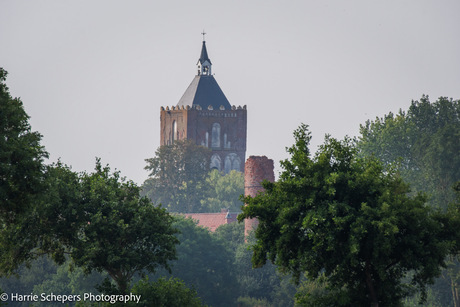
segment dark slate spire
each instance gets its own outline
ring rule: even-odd
[[[208,55],[204,39],[203,42],[200,59],[199,59],[197,64],[198,68],[198,75],[194,78],[177,105],[179,106],[199,106],[203,109],[207,109],[211,108],[215,110],[223,108],[226,110],[230,110],[231,106],[225,95],[219,86],[211,72],[211,62]]]
[[[204,39],[203,41],[202,48],[200,57],[197,63],[198,69],[198,75],[211,75],[211,68],[212,64],[208,56],[207,50],[206,47],[206,43]]]
[[[208,61],[212,66],[212,64],[208,56],[206,45],[206,43],[207,42],[203,41],[201,53],[199,61],[202,64],[206,62],[204,61]]]

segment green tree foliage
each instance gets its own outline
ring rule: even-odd
[[[451,292],[450,295],[452,300],[451,301],[455,307],[460,307],[460,257],[457,253],[457,255],[450,255],[447,259],[447,268],[443,271],[442,275],[442,279],[447,282],[450,287]],[[456,218],[456,221],[452,223],[454,228],[456,225],[460,225],[460,181],[457,181],[454,186],[454,188],[456,195],[456,201],[450,205],[448,209],[448,213],[454,218]],[[457,244],[460,244],[458,241]]]
[[[0,278],[0,288],[6,293],[32,293],[35,285],[42,283],[54,273],[56,272],[56,267],[52,261],[52,260],[45,256],[35,259],[28,268],[24,265],[20,266],[17,271],[17,274],[12,276]],[[14,306],[23,306],[25,307],[30,305],[30,303],[25,303],[21,304],[17,302]]]
[[[265,301],[270,303],[271,306],[277,306],[282,307],[293,306],[294,302],[293,298],[296,292],[296,287],[291,281],[291,276],[279,272],[276,266],[271,263],[267,263],[261,267],[253,268],[251,262],[252,252],[249,246],[255,243],[255,239],[253,235],[249,235],[247,244],[242,244],[238,246],[235,253],[234,268],[236,273],[236,277],[240,287],[239,294],[241,298]]]
[[[233,170],[229,173],[225,175],[214,169],[208,175],[206,179],[207,186],[209,190],[205,199],[201,200],[202,208],[201,210],[207,212],[219,212],[224,208],[228,209],[233,212],[240,211],[243,204],[239,199],[240,195],[244,194],[244,177],[243,173]]]
[[[234,274],[232,265],[233,261],[232,254],[225,247],[226,243],[221,241],[210,233],[207,229],[197,226],[194,220],[177,216],[174,225],[179,231],[177,237],[180,243],[177,247],[177,260],[171,262],[172,272],[172,276],[183,280],[187,286],[196,290],[204,303],[213,306],[228,306],[233,304],[238,294],[238,286]],[[166,273],[161,271],[159,275],[163,275]]]
[[[360,127],[361,135],[358,145],[363,155],[375,155],[387,165],[399,161],[399,170],[406,181],[411,184],[415,191],[423,191],[429,195],[428,202],[431,206],[448,210],[448,205],[456,199],[452,187],[460,178],[460,101],[440,97],[435,103],[430,103],[428,96],[424,96],[418,101],[413,101],[407,112],[400,111],[397,115],[390,113],[382,118],[377,118],[373,121],[368,121]],[[453,256],[448,259],[448,270],[442,273],[442,278],[437,281],[433,288],[444,300],[443,304],[456,303],[459,307],[458,296],[459,281],[457,277],[460,271],[459,263]],[[445,293],[447,288],[450,292]]]
[[[17,221],[18,215],[28,211],[34,202],[37,195],[39,195],[42,189],[43,165],[43,159],[48,156],[44,149],[40,144],[41,136],[38,132],[32,132],[28,121],[29,117],[24,110],[21,100],[17,98],[12,98],[5,83],[7,72],[2,68],[0,68],[0,198],[1,202],[0,211],[0,225],[4,226]]]
[[[12,98],[5,83],[7,72],[0,67],[0,203],[0,275],[9,275],[15,271],[21,263],[28,260],[30,255],[28,252],[34,247],[34,241],[24,239],[27,232],[31,231],[32,225],[28,225],[30,216],[35,214],[38,206],[38,201],[44,194],[44,166],[43,161],[48,155],[40,144],[41,136],[38,132],[32,132],[28,121],[29,117],[24,110],[21,100],[17,98]]]
[[[217,228],[213,235],[218,237],[223,242],[225,242],[225,246],[232,255],[233,259],[233,264],[232,269],[235,275],[239,288],[238,292],[239,298],[237,303],[242,306],[259,301],[263,306],[278,306],[283,307],[292,306],[294,302],[293,297],[296,291],[295,287],[288,276],[281,274],[273,264],[269,263],[260,268],[253,268],[251,261],[252,252],[249,248],[250,244],[255,242],[254,236],[250,235],[245,243],[244,228],[244,223],[233,223],[223,225]],[[261,302],[267,302],[263,304]]]
[[[94,270],[100,272],[104,271],[116,282],[118,293],[126,293],[130,282],[135,273],[153,272],[159,267],[169,269],[168,261],[175,259],[175,246],[178,242],[174,235],[176,231],[172,226],[173,218],[163,208],[152,206],[147,198],[139,197],[139,188],[131,181],[126,182],[121,179],[118,172],[111,173],[109,167],[102,167],[98,160],[93,174],[83,174],[81,178],[81,195],[84,205],[80,208],[67,208],[67,210],[81,211],[81,219],[77,230],[78,238],[72,238],[72,244],[71,257],[76,265],[83,268],[86,274]]]
[[[23,223],[17,223],[13,231],[2,233],[2,245],[7,248],[7,253],[2,251],[2,267],[7,268],[10,272],[22,262],[17,259],[28,261],[44,254],[49,254],[59,264],[65,263],[65,254],[70,255],[74,265],[83,269],[84,273],[88,274],[94,271],[107,273],[116,284],[116,293],[126,293],[134,273],[154,272],[157,267],[169,268],[168,261],[175,259],[175,246],[178,242],[175,236],[176,231],[172,226],[173,218],[163,208],[152,205],[148,199],[139,195],[140,189],[134,182],[123,180],[118,172],[111,173],[109,166],[103,167],[97,159],[95,171],[89,174],[72,172],[70,168],[60,163],[48,167],[44,177],[46,194],[36,201],[41,205],[23,217]]]
[[[198,146],[189,140],[180,140],[171,145],[163,145],[158,148],[153,158],[146,159],[147,165],[145,169],[150,171],[149,178],[144,182],[143,189],[143,193],[147,196],[156,204],[161,204],[171,212],[201,212],[201,206],[200,201],[203,197],[205,180],[209,171],[210,159],[211,150],[202,146]]]
[[[218,227],[213,234],[213,236],[217,237],[221,242],[225,242],[225,247],[234,254],[240,245],[245,245],[244,227],[244,223],[231,223],[229,224],[224,224]]]
[[[430,197],[430,204],[436,207],[446,209],[448,204],[454,200],[454,194],[452,188],[453,184],[460,179],[460,102],[441,96],[435,103],[430,103],[428,96],[423,96],[419,101],[413,101],[407,112],[400,111],[397,115],[390,113],[382,118],[377,118],[373,121],[367,121],[360,129],[361,136],[358,145],[364,155],[374,155],[386,164],[393,164],[396,160],[400,162],[400,170],[403,177],[417,191],[422,191],[428,193]]]
[[[450,215],[436,212],[425,205],[426,198],[422,195],[408,196],[409,188],[402,180],[394,168],[386,167],[378,159],[370,157],[359,158],[356,147],[350,139],[339,141],[328,137],[312,159],[308,147],[311,138],[307,125],[302,125],[294,132],[295,144],[288,149],[291,159],[280,162],[284,170],[276,183],[264,182],[265,194],[244,198],[247,205],[238,219],[259,218],[259,225],[255,233],[257,241],[254,246],[253,265],[263,266],[268,258],[298,279],[304,272],[309,279],[317,279],[322,273],[327,279],[327,291],[338,292],[336,305],[385,306],[396,306],[401,304],[401,300],[411,293],[411,284],[425,294],[425,284],[431,283],[445,265],[444,260],[449,253],[458,252],[458,230],[460,225],[454,225]],[[411,279],[409,284],[402,281],[409,271]]]
[[[238,307],[256,307],[261,306],[268,307],[272,307],[275,305],[270,304],[270,302],[268,300],[264,299],[258,299],[250,297],[239,297],[237,301]]]
[[[141,295],[141,300],[139,303],[143,306],[172,307],[181,307],[185,306],[194,307],[198,307],[202,306],[201,299],[197,296],[197,292],[193,289],[187,288],[183,281],[177,278],[161,278],[154,282],[149,282],[148,278],[143,278],[132,287],[132,294]],[[128,305],[137,306],[137,303],[128,303]]]
[[[149,177],[143,184],[143,195],[147,196],[156,204],[161,204],[171,212],[185,213],[198,212],[219,212],[224,208],[234,211],[239,211],[242,204],[239,199],[240,195],[244,193],[244,177],[241,172],[233,171],[226,175],[216,170],[209,171],[211,149],[196,145],[188,139],[180,141],[175,141],[173,145],[166,145],[159,147],[153,158],[146,159],[147,165],[145,169],[150,171]]]

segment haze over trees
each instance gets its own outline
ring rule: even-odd
[[[158,148],[153,158],[146,159],[147,165],[145,169],[150,171],[149,178],[144,182],[142,194],[150,198],[154,204],[160,204],[171,212],[183,213],[212,212],[220,212],[223,208],[239,212],[242,204],[238,199],[244,192],[244,177],[241,172],[233,171],[225,175],[218,171],[209,169],[211,150],[203,146],[195,145],[191,140],[179,140],[170,145],[163,145]]]
[[[364,124],[360,126],[360,136],[358,145],[363,155],[374,155],[387,165],[398,161],[398,168],[404,180],[411,184],[412,190],[425,192],[430,196],[428,200],[431,206],[445,209],[455,198],[453,187],[454,183],[460,180],[460,101],[441,97],[431,104],[428,96],[423,96],[419,101],[413,101],[407,112],[401,110],[396,114],[390,113],[381,118],[377,118],[373,121],[369,120]]]
[[[411,306],[426,293],[434,306],[458,304],[459,267],[458,262],[460,218],[459,145],[459,102],[444,97],[431,104],[426,96],[413,103],[408,111],[367,122],[362,128],[360,140],[327,138],[316,154],[312,155],[308,149],[310,135],[305,124],[295,131],[295,143],[288,151],[292,157],[282,162],[284,170],[276,183],[265,183],[266,193],[246,200],[249,205],[240,217],[259,217],[260,223],[254,237],[249,237],[245,243],[243,225],[236,223],[220,226],[214,234],[198,226],[194,221],[172,215],[166,211],[191,212],[219,211],[223,207],[237,211],[242,203],[236,198],[243,193],[243,175],[237,171],[224,175],[216,171],[209,171],[209,150],[183,141],[168,147],[160,147],[146,167],[152,172],[142,189],[154,203],[139,193],[141,188],[97,160],[94,171],[77,173],[61,162],[45,165],[47,154],[41,143],[41,134],[32,131],[20,99],[11,97],[5,84],[6,72],[0,68],[0,274],[0,288],[7,292],[77,294],[101,291],[105,293],[141,293],[144,305],[231,306],[291,306],[295,304],[302,306],[360,305],[365,306]],[[425,289],[441,273],[446,283]],[[448,288],[450,300],[439,299],[437,294]],[[290,282],[291,276],[301,282],[299,288]],[[258,268],[252,268],[250,257]]]
[[[170,145],[159,146],[153,158],[146,159],[147,165],[145,169],[150,171],[149,177],[144,183],[143,194],[149,197],[154,204],[161,204],[171,212],[200,212],[200,203],[204,189],[205,179],[209,171],[209,167],[211,150],[203,146],[198,146],[189,140],[179,140]]]
[[[373,155],[379,158],[386,165],[394,163],[404,180],[410,184],[413,192],[422,191],[428,195],[427,203],[432,207],[444,210],[454,210],[455,196],[455,191],[458,187],[460,180],[460,101],[441,97],[431,104],[428,96],[423,96],[419,101],[412,101],[411,105],[407,111],[400,110],[397,114],[390,113],[381,118],[366,122],[360,129],[361,134],[358,145],[362,155]],[[451,256],[446,259],[448,268],[442,272],[442,276],[431,289],[439,297],[442,305],[454,304],[454,306],[460,306],[460,264],[457,257]],[[450,295],[445,289],[450,289]]]

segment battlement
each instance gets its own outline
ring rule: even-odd
[[[161,106],[160,109],[162,111],[169,111],[188,110],[196,110],[200,111],[204,109],[199,105],[195,105],[191,106],[187,105],[187,106],[182,105],[180,106],[170,106],[172,107],[167,106],[165,107]],[[226,110],[224,106],[221,105],[219,109],[215,109],[217,110],[222,111],[228,111],[243,110],[247,110],[247,106],[246,105],[240,106],[242,105],[238,106],[233,105],[230,110]],[[214,109],[210,104],[206,110],[213,111]]]

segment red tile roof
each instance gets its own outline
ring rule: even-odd
[[[231,223],[237,221],[236,216],[237,218],[238,213],[232,212],[228,212],[224,212],[216,213],[190,213],[184,214],[187,218],[191,218],[198,221],[198,225],[208,228],[213,233],[218,227],[222,225]]]

